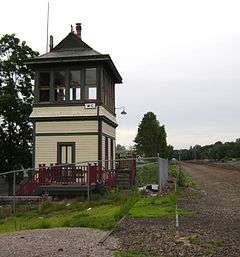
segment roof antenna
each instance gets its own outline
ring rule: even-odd
[[[71,24],[71,33],[73,33],[73,26]]]
[[[46,52],[48,52],[48,41],[49,27],[49,3],[48,1],[47,14],[47,37],[46,48]]]

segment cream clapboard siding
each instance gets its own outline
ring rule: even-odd
[[[103,107],[101,105],[100,110],[100,115],[105,116],[115,123],[116,123],[116,117],[113,115]]]
[[[105,134],[110,136],[111,137],[115,138],[116,134],[116,129],[113,127],[109,125],[103,121],[102,124],[102,132]]]
[[[84,106],[53,106],[49,107],[35,107],[34,106],[33,111],[30,116],[31,118],[46,117],[63,117],[68,116],[72,117],[77,116],[96,116],[97,114],[97,109],[85,109]]]
[[[115,161],[116,157],[116,140],[113,140],[113,158]]]
[[[83,132],[98,132],[98,122],[96,121],[59,121],[55,122],[36,122],[36,133],[60,133]]]
[[[117,160],[116,159],[116,154],[115,156],[116,152],[115,154],[116,146],[116,140],[113,140],[113,160]],[[115,170],[115,161],[113,163],[113,167]]]
[[[102,160],[105,160],[105,141],[106,139],[105,138],[107,137],[103,136],[102,137]]]
[[[38,164],[46,163],[44,164],[49,165],[57,162],[57,142],[75,142],[76,152],[76,162],[86,161],[94,161],[98,159],[98,135],[82,135],[80,136],[36,136],[36,140],[35,142],[36,146],[35,157],[35,167],[38,167]]]
[[[86,110],[84,106],[54,106],[50,107],[34,107],[32,112],[30,116],[32,118],[52,117],[65,117],[70,116],[68,117],[85,116],[97,116],[97,108],[91,109],[87,109]],[[116,123],[116,117],[109,112],[104,107],[100,106],[99,111],[99,115],[105,116],[115,123]]]
[[[108,138],[108,152],[109,160],[111,160],[111,140],[112,139]]]

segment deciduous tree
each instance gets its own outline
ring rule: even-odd
[[[33,97],[32,88],[33,72],[26,66],[26,62],[31,58],[35,57],[38,53],[34,51],[27,45],[25,41],[20,41],[14,34],[10,35],[6,34],[0,38],[0,118],[0,171],[2,172],[31,166],[31,154],[32,132],[32,126],[29,120],[29,117],[32,110]]]

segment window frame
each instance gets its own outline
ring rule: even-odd
[[[108,169],[109,167],[109,139],[106,135],[105,138],[105,143],[104,141],[105,145],[105,168]]]
[[[67,76],[68,70],[66,68],[62,69],[58,68],[56,69],[52,69],[52,80],[53,96],[53,103],[64,103],[68,101],[67,98]],[[54,78],[54,73],[56,73],[57,72],[64,72],[65,76],[64,74],[64,86],[65,90],[64,97],[65,99],[61,101],[55,100],[55,85],[54,81],[55,77]]]
[[[84,98],[83,99],[84,95],[84,67],[79,67],[81,66],[77,67],[76,66],[74,67],[69,67],[68,72],[68,77],[69,93],[69,98],[66,100],[71,103],[76,103],[83,102]],[[71,100],[70,97],[70,92],[71,88],[70,81],[70,72],[73,71],[80,71],[80,98],[78,101],[77,99]]]
[[[72,162],[70,163],[69,164],[74,164],[76,160],[76,143],[74,142],[58,142],[57,145],[57,163],[60,164],[67,164],[69,163],[62,163],[62,154],[61,150],[64,145],[66,147],[71,146],[72,148]],[[66,151],[66,155],[67,157],[67,153]],[[67,152],[67,147],[66,150]]]
[[[103,87],[102,89],[101,83],[103,76],[102,70],[105,70],[101,65],[97,64],[98,65],[71,65],[62,67],[50,68],[49,69],[43,68],[39,68],[36,72],[35,82],[35,86],[34,91],[35,97],[34,101],[36,105],[53,105],[76,104],[84,104],[87,102],[91,102],[95,103],[101,100]],[[54,74],[56,72],[65,72],[65,78],[64,82],[65,88],[65,95],[64,93],[65,100],[61,101],[55,100],[55,95]],[[49,95],[49,101],[40,102],[39,96],[40,90],[39,92],[40,87],[39,82],[39,77],[41,72],[45,73],[49,73],[50,77]],[[77,100],[78,99],[70,100],[70,92],[71,88],[70,83],[70,71],[80,71],[80,93],[81,99]],[[96,69],[96,84],[86,84],[86,75],[87,69]],[[89,98],[88,92],[90,88],[95,88],[96,92],[95,93],[96,98]]]
[[[85,102],[89,101],[93,102],[98,100],[98,83],[99,85],[98,76],[98,66],[86,66],[82,69],[84,69],[84,79],[83,77],[84,81],[84,98],[83,98]],[[95,84],[87,84],[86,79],[86,75],[87,69],[95,69],[96,71],[96,77]],[[91,88],[95,88],[96,90],[96,98],[89,98],[89,89]]]
[[[35,91],[34,89],[35,93],[36,101],[41,104],[48,103],[52,102],[51,101],[51,70],[44,69],[40,69],[42,70],[39,70],[36,76],[36,80],[38,80],[34,83],[36,84],[35,87]],[[40,101],[40,73],[48,73],[49,75],[49,100],[47,101]]]

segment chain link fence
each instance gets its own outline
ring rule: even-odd
[[[164,188],[166,185],[168,178],[168,161],[169,160],[158,157],[150,157],[146,158],[139,158],[137,159],[136,172],[136,185],[139,187],[151,187],[156,191],[163,192]]]

